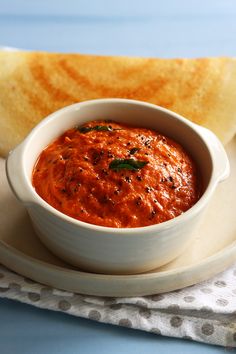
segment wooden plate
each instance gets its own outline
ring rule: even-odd
[[[182,255],[167,265],[148,273],[137,275],[126,275],[121,276],[94,274],[81,271],[67,264],[56,257],[42,245],[33,230],[28,216],[24,208],[16,201],[7,184],[4,168],[4,160],[0,159],[0,262],[10,269],[22,275],[44,284],[54,287],[83,294],[106,296],[139,296],[170,291],[191,285],[209,278],[222,271],[236,261],[236,210],[235,206],[236,196],[236,139],[226,146],[231,165],[231,177],[226,181],[219,185],[202,222],[195,234],[194,241]]]

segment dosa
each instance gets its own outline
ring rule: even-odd
[[[167,59],[119,57],[38,52],[14,51],[0,51],[0,155],[4,156],[21,141],[37,123],[53,111],[70,104],[91,99],[113,97],[141,100],[159,105],[174,111],[193,121],[210,129],[217,134],[224,144],[232,138],[236,131],[236,59],[232,58]]]

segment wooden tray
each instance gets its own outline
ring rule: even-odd
[[[0,262],[10,269],[22,275],[44,284],[54,287],[83,294],[105,296],[139,296],[170,291],[191,285],[209,278],[222,271],[236,261],[236,210],[235,206],[236,196],[236,139],[226,146],[231,165],[231,177],[226,181],[219,185],[200,227],[196,230],[193,242],[182,255],[170,263],[156,270],[144,274],[119,276],[88,273],[72,267],[51,254],[38,239],[33,230],[28,216],[24,208],[16,201],[7,184],[4,168],[4,160],[0,159]]]

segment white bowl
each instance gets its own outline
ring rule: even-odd
[[[6,166],[8,180],[11,187],[16,196],[26,207],[30,216],[36,232],[43,243],[55,254],[70,263],[86,270],[100,273],[117,274],[130,274],[145,272],[165,264],[181,254],[191,240],[191,234],[202,215],[218,183],[226,178],[229,174],[229,162],[223,146],[212,132],[191,122],[184,118],[170,111],[152,104],[143,102],[123,99],[99,99],[75,104],[60,110],[52,114],[35,127],[24,141],[13,150],[9,155]],[[109,119],[134,125],[155,129],[179,142],[192,156],[196,163],[202,177],[203,193],[198,202],[182,215],[160,224],[136,228],[115,228],[99,226],[83,222],[72,218],[56,210],[41,198],[36,192],[31,183],[32,170],[37,159],[42,150],[57,137],[70,128],[94,119]]]

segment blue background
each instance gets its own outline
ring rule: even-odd
[[[167,0],[163,1],[153,0],[121,0],[117,1],[107,0],[68,0],[64,1],[48,0],[35,1],[19,0],[4,1],[0,0],[0,46],[10,46],[27,49],[69,52],[160,57],[236,56],[236,0]],[[228,349],[177,339],[169,338],[134,330],[102,324],[60,313],[39,309],[3,298],[0,302],[0,354],[38,354],[111,353],[115,354],[126,353],[174,353],[178,354],[191,353],[225,353]],[[236,351],[229,349],[230,354]]]

